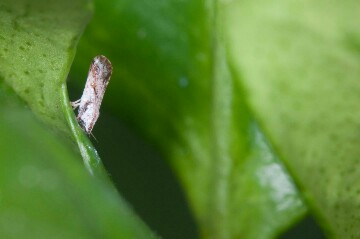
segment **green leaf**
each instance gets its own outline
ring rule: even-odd
[[[64,1],[60,4],[56,1],[45,1],[37,0],[30,3],[26,1],[7,1],[0,2],[0,22],[1,26],[0,33],[0,42],[1,46],[0,53],[0,77],[15,90],[18,95],[23,99],[38,116],[57,131],[69,137],[74,134],[88,169],[102,172],[100,160],[95,150],[76,122],[69,104],[65,82],[74,56],[74,49],[81,32],[91,16],[90,1]],[[68,123],[70,124],[73,132],[69,130]]]
[[[1,69],[0,72],[1,76],[29,105],[34,112],[42,118],[62,131],[68,132],[68,127],[62,111],[60,90],[62,85],[65,81],[73,58],[75,45],[79,36],[90,17],[91,13],[89,9],[90,5],[87,1],[65,1],[60,4],[56,1],[45,1],[37,0],[30,3],[26,1],[14,1],[6,0],[1,2],[1,18],[0,41],[1,45],[0,54]]]
[[[74,50],[78,38],[91,15],[89,1],[13,1],[7,0],[0,3],[0,157],[1,170],[0,175],[0,235],[5,238],[130,238],[150,238],[154,237],[147,227],[135,216],[128,206],[119,196],[108,179],[97,154],[87,137],[78,125],[68,99],[65,82],[74,54]],[[81,164],[81,155],[87,168],[95,177],[90,176]],[[44,125],[38,122],[33,113],[43,121]],[[74,141],[78,144],[79,148],[75,147]]]
[[[92,57],[100,53],[105,55],[113,62],[114,72],[104,102],[104,106],[131,125],[153,142],[167,159],[181,180],[198,223],[203,238],[273,238],[288,227],[304,214],[306,209],[293,183],[252,117],[244,100],[244,94],[229,68],[221,32],[217,27],[220,21],[216,14],[216,6],[208,5],[200,1],[157,1],[156,4],[145,1],[129,1],[97,1],[95,17],[81,40],[71,79],[84,79],[85,62],[89,62]],[[81,88],[84,81],[79,82]]]
[[[360,187],[358,183],[360,172],[357,167],[360,154],[359,139],[360,65],[359,51],[360,47],[359,14],[360,5],[358,1],[320,1],[272,1],[259,3],[252,1],[235,1],[223,5],[226,33],[226,39],[233,68],[244,85],[249,97],[249,101],[261,124],[264,128],[298,182],[307,200],[331,238],[359,238],[360,232],[358,221],[360,214]]]
[[[0,234],[2,238],[111,238],[155,238],[149,231],[134,215],[128,208],[126,203],[122,201],[113,187],[99,178],[91,177],[83,167],[78,153],[70,149],[68,144],[58,138],[39,122],[32,113],[15,95],[4,83],[0,83],[0,192]]]

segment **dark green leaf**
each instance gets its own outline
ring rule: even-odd
[[[94,55],[105,54],[112,62],[115,69],[104,100],[105,106],[154,142],[177,173],[186,192],[198,222],[203,238],[272,238],[290,225],[304,213],[305,208],[291,180],[267,143],[259,128],[250,114],[244,101],[244,95],[228,66],[221,34],[217,28],[215,6],[208,6],[200,1],[160,1],[154,2],[130,1],[97,1],[96,6],[96,15],[81,41],[72,79],[84,79],[85,62],[89,62]]]
[[[57,138],[39,123],[29,109],[15,97],[13,92],[1,83],[0,88],[0,184],[0,234],[2,238],[121,238],[149,238],[153,237],[146,227],[137,219],[127,207],[126,203],[121,200],[114,189],[102,180],[90,176],[81,163],[80,155],[69,149],[68,145]]]

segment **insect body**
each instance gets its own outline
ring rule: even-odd
[[[91,134],[93,128],[99,116],[99,111],[105,91],[110,79],[112,72],[112,67],[111,62],[104,56],[100,55],[95,57],[91,63],[87,79],[83,93],[81,99],[71,103],[74,108],[79,107],[77,118],[80,125],[88,135]]]

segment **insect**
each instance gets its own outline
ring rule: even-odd
[[[90,135],[95,124],[99,116],[99,112],[100,108],[104,95],[106,89],[110,79],[112,72],[112,64],[105,56],[99,55],[94,58],[90,66],[89,72],[83,93],[80,99],[71,103],[72,107],[75,109],[79,106],[78,112],[77,119],[80,125],[87,134]]]

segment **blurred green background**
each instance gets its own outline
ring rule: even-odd
[[[0,238],[241,238],[247,239],[290,238],[359,238],[360,198],[358,161],[360,154],[360,86],[358,82],[360,74],[360,35],[358,18],[360,7],[358,1],[270,1],[160,0],[155,2],[123,0],[86,1],[0,0]],[[91,59],[100,54],[109,57],[114,70],[101,110],[101,114],[93,132],[96,139],[87,136],[78,125],[69,102],[80,98]]]

